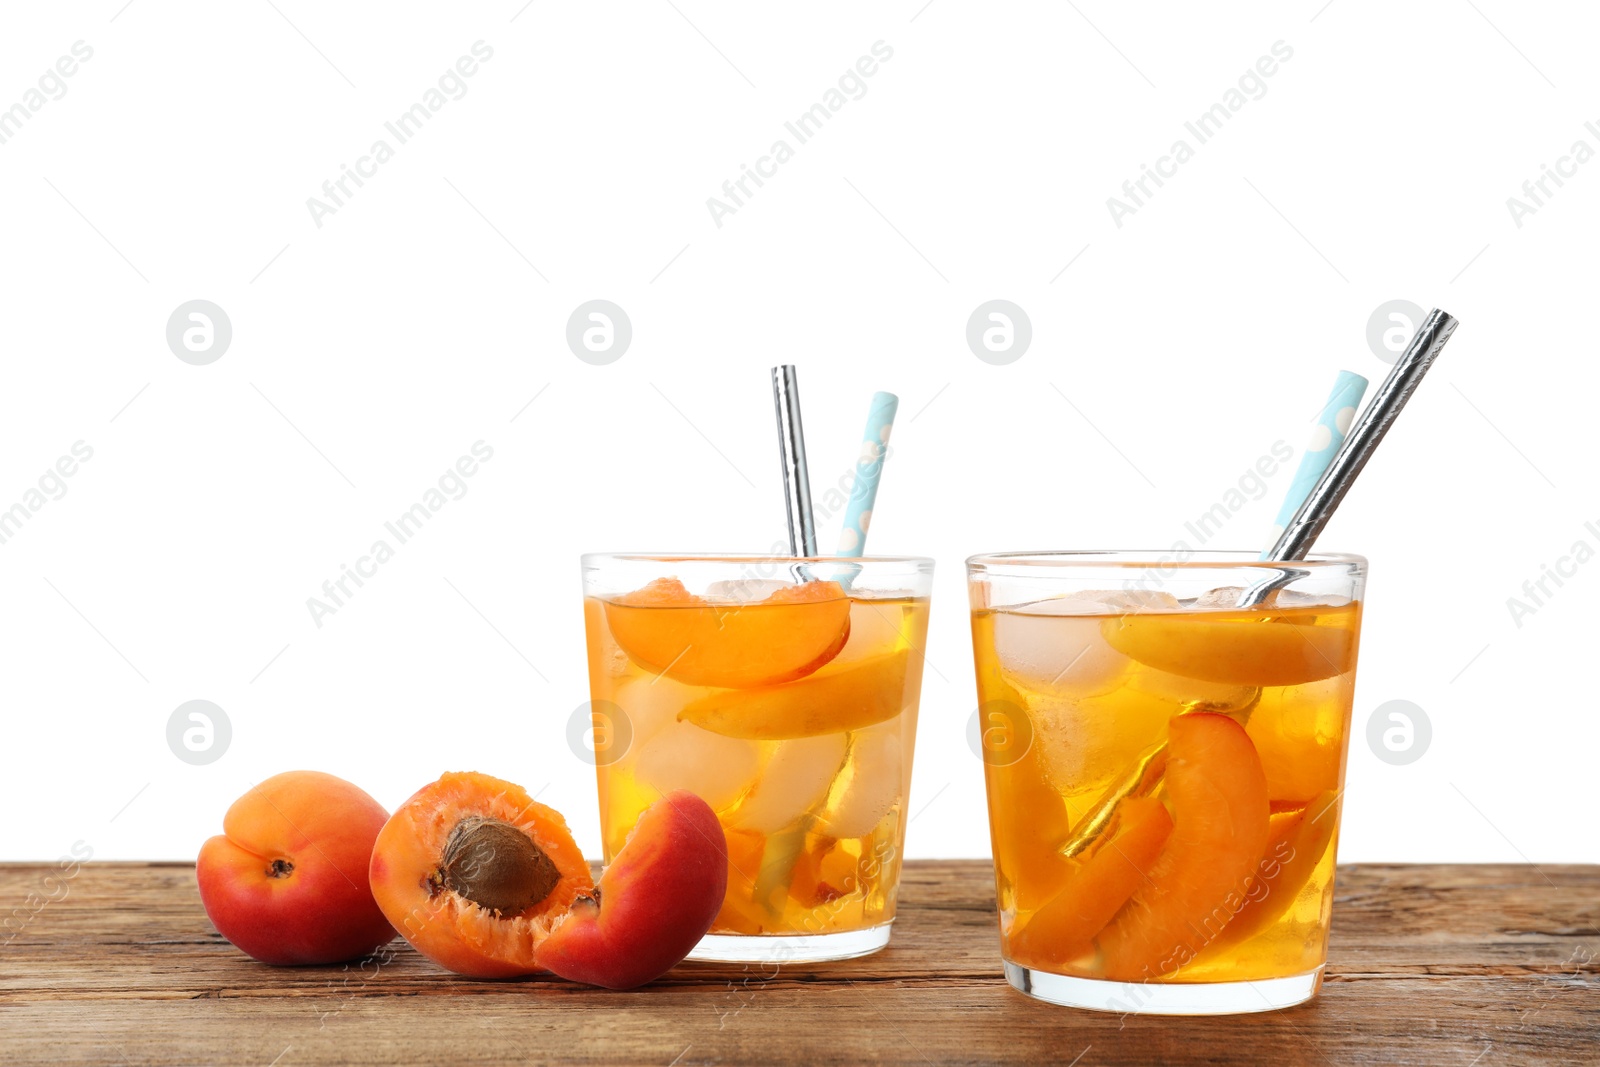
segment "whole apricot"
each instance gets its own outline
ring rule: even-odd
[[[210,920],[226,939],[257,960],[274,965],[328,964],[367,955],[391,940],[395,932],[375,901],[368,880],[368,867],[374,841],[388,817],[386,810],[360,788],[332,775],[314,771],[289,771],[264,780],[231,805],[224,818],[224,834],[210,838],[200,850],[196,871],[201,899]]]

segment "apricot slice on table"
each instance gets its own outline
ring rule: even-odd
[[[686,704],[678,718],[724,736],[761,740],[786,740],[858,730],[892,718],[901,711],[905,698],[910,649],[902,649],[862,660],[853,666],[787,683],[712,694]]]
[[[745,603],[716,603],[692,594],[675,578],[659,578],[634,592],[604,602],[606,622],[613,638],[634,662],[645,669],[687,684],[741,689],[800,678],[820,668],[841,651],[849,637],[850,601],[837,581],[813,581],[779,589],[763,600]]]
[[[1282,614],[1265,615],[1255,611],[1110,616],[1102,621],[1102,633],[1111,647],[1144,665],[1196,680],[1259,687],[1296,685],[1342,674],[1354,665],[1355,638],[1354,613],[1346,608],[1291,609]],[[1350,624],[1318,625],[1318,615],[1348,615]]]
[[[1057,971],[1087,952],[1095,935],[1105,927],[1148,877],[1174,825],[1163,803],[1151,797],[1133,797],[1119,804],[1116,826],[1106,841],[1085,859],[1067,861],[1073,865],[1060,891],[1014,930],[1009,945],[1011,959],[1026,966]]]
[[[579,896],[568,913],[537,949],[538,964],[564,978],[612,989],[629,989],[653,981],[681,961],[709,930],[722,905],[727,883],[728,861],[724,834],[712,809],[696,795],[682,790],[668,794],[648,807],[593,891]]]
[[[312,771],[290,771],[267,778],[230,806],[223,820],[224,833],[204,842],[195,870],[202,904],[217,930],[234,945],[261,962],[278,965],[328,964],[363,956],[391,941],[395,932],[374,899],[368,881],[368,861],[374,841],[388,816],[384,808],[358,787],[333,775]]]
[[[448,969],[471,977],[506,978],[538,971],[537,948],[578,897],[594,888],[589,868],[560,814],[532,799],[520,786],[476,772],[448,773],[411,796],[384,825],[371,852],[370,877],[373,894],[389,921],[419,952]]]
[[[1170,723],[1165,781],[1174,826],[1148,877],[1097,939],[1104,977],[1120,981],[1141,981],[1166,975],[1192,960],[1239,910],[1268,838],[1269,804],[1264,771],[1246,732],[1232,718],[1210,712],[1177,715]]]

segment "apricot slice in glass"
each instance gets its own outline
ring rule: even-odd
[[[593,890],[590,870],[560,814],[534,800],[519,786],[476,772],[448,773],[416,793],[401,806],[378,833],[368,873],[375,900],[396,929],[422,954],[455,973],[491,979],[538,972],[537,947],[579,896]]]
[[[1170,723],[1165,780],[1174,827],[1148,877],[1097,939],[1103,976],[1118,981],[1142,981],[1166,975],[1187,963],[1225,926],[1240,906],[1268,839],[1269,804],[1262,766],[1244,729],[1228,716],[1209,713],[1177,715]]]
[[[716,603],[690,593],[676,578],[659,578],[638,590],[603,603],[610,634],[633,661],[645,669],[687,684],[734,688],[768,685],[807,676],[837,655],[849,638],[850,602],[838,582],[814,581],[779,589],[763,600],[746,603]]]
[[[754,887],[759,874],[767,839],[765,834],[724,825],[728,858],[727,889],[723,906],[712,928],[716,933],[760,934],[763,930],[764,909],[753,903]]]
[[[1095,934],[1105,927],[1147,878],[1174,825],[1162,802],[1151,797],[1135,797],[1124,801],[1118,808],[1117,823],[1110,836],[1086,859],[1069,861],[1073,866],[1059,892],[1013,931],[1009,944],[1009,955],[1014,961],[1030,967],[1059,970],[1089,950]]]
[[[1296,685],[1340,675],[1354,666],[1355,614],[1349,609],[1290,609],[1269,615],[1254,611],[1127,615],[1103,619],[1101,631],[1109,644],[1123,654],[1152,668],[1203,681],[1260,687]],[[1348,614],[1349,624],[1317,625],[1318,615]]]
[[[1002,914],[1031,910],[1049,901],[1069,867],[1057,850],[1070,834],[1071,822],[1063,797],[1055,787],[1045,755],[1046,744],[1040,742],[1025,696],[1001,678],[997,663],[990,657],[978,658],[979,739],[985,764],[985,778],[991,821],[998,901]]]
[[[861,729],[888,720],[901,712],[905,698],[910,649],[903,649],[865,659],[849,667],[787,683],[712,694],[687,704],[678,718],[724,736],[761,740],[797,739]]]
[[[1218,949],[1238,944],[1260,933],[1288,912],[1313,875],[1328,848],[1338,824],[1338,792],[1330,790],[1315,797],[1305,808],[1273,817],[1268,843],[1246,901],[1212,947]]]

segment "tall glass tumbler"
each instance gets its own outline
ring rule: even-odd
[[[588,555],[583,558],[586,627],[602,834],[606,862],[618,853],[643,810],[664,793],[681,788],[699,794],[716,812],[728,839],[729,887],[717,922],[689,958],[735,961],[811,961],[861,956],[886,946],[895,912],[929,608],[932,562],[918,557],[796,558],[751,556]]]
[[[974,556],[967,562],[981,727],[1005,973],[1013,986],[1042,1000],[1106,1011],[1197,1014],[1261,1011],[1299,1003],[1316,995],[1325,962],[1366,565],[1358,556],[1324,554],[1288,564],[1262,562],[1249,553],[1046,552]],[[1276,576],[1282,581],[1260,605],[1241,608],[1243,590]]]

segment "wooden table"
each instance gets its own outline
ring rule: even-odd
[[[201,910],[191,865],[89,864],[0,949],[0,1063],[13,1064],[461,1064],[579,1062],[666,1065],[753,1063],[1076,1063],[1080,1065],[1249,1062],[1255,1064],[1503,1064],[1600,1062],[1600,867],[1452,866],[1356,866],[1340,868],[1328,981],[1314,1003],[1271,1014],[1201,1019],[1112,1016],[1054,1007],[1013,992],[1000,975],[990,868],[982,862],[914,862],[907,867],[893,945],[873,958],[830,964],[773,968],[687,964],[647,990],[612,994],[541,977],[517,982],[471,982],[441,971],[397,940],[383,965],[279,970],[252,962],[219,938]],[[0,899],[18,924],[30,892],[47,898],[47,866],[0,865]]]

